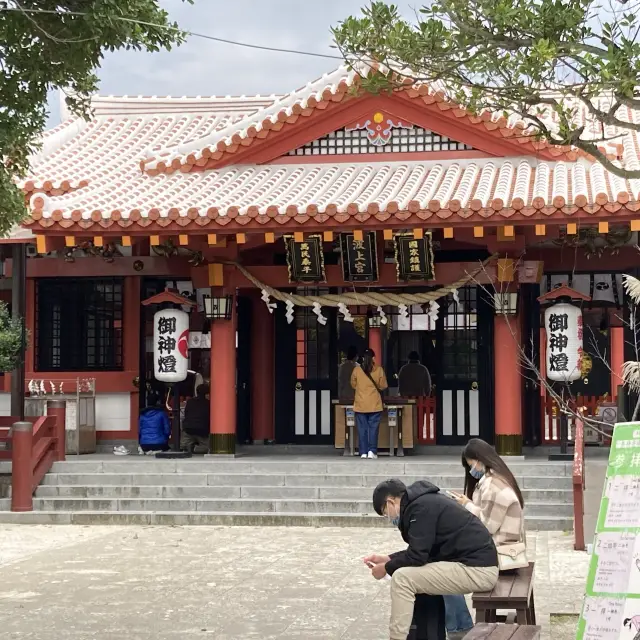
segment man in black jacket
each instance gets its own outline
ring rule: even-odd
[[[197,445],[208,449],[209,444],[210,422],[210,411],[209,386],[205,384],[200,384],[196,390],[196,397],[189,399],[186,404],[184,418],[181,448],[192,453]]]
[[[387,556],[375,554],[365,558],[365,563],[372,567],[372,575],[378,580],[391,575],[391,603],[390,640],[406,640],[412,621],[416,594],[445,595],[465,594],[477,591],[489,591],[495,586],[499,574],[497,552],[490,533],[478,518],[446,496],[441,494],[439,488],[427,481],[419,481],[407,487],[399,479],[390,479],[379,484],[373,492],[373,507],[379,515],[386,516],[393,525],[398,527],[409,548]]]

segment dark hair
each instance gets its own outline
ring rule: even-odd
[[[402,497],[406,492],[406,486],[401,480],[393,478],[384,481],[378,484],[374,490],[373,495],[373,506],[376,513],[381,516],[383,515],[383,510],[389,497],[394,498]]]
[[[358,351],[356,347],[352,345],[348,347],[346,355],[347,360],[352,360],[356,359],[358,355]]]
[[[373,367],[373,361],[375,354],[373,350],[368,348],[364,351],[362,363],[362,368],[365,372],[371,374]]]
[[[631,620],[632,619],[628,618],[624,620],[623,625],[623,626],[627,626],[631,627]]]
[[[150,407],[156,407],[159,405],[160,401],[160,397],[158,393],[154,391],[151,391],[147,396],[147,406]]]
[[[196,389],[196,395],[199,397],[204,398],[210,391],[209,385],[205,383],[204,384],[200,384]]]
[[[410,362],[420,362],[421,358],[420,359],[420,355],[418,352],[414,350],[415,351],[410,352],[408,356],[409,363]]]
[[[512,488],[516,495],[521,506],[524,507],[524,501],[521,491],[515,478],[502,458],[499,456],[494,448],[482,439],[476,438],[469,440],[462,453],[462,464],[465,470],[465,478],[464,493],[471,500],[478,481],[470,473],[470,465],[468,464],[467,459],[477,460],[483,464],[486,470],[500,477]]]

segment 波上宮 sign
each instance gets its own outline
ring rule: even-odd
[[[365,232],[361,240],[354,237],[354,233],[344,233],[340,234],[340,244],[342,260],[343,277],[345,281],[362,282],[370,282],[378,280],[378,268],[377,259],[376,236],[375,232]]]

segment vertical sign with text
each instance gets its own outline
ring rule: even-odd
[[[363,233],[362,240],[356,240],[353,233],[344,233],[340,234],[340,245],[342,261],[343,277],[345,281],[360,282],[373,282],[378,280],[378,268],[377,257],[376,236],[375,232],[367,232]]]
[[[395,247],[395,253],[397,277],[398,281],[431,280],[435,278],[431,233],[425,232],[423,238],[417,238],[412,234],[398,234],[394,237]]]
[[[578,627],[577,640],[635,640],[640,633],[640,423],[620,423],[615,426],[605,484],[600,509],[582,613]]]
[[[323,282],[326,280],[322,239],[322,235],[317,234],[308,236],[298,243],[293,236],[285,236],[286,256],[290,283]]]

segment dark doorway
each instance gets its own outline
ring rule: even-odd
[[[280,443],[307,444],[331,444],[333,440],[333,409],[331,401],[336,396],[338,359],[337,336],[337,311],[333,309],[322,309],[328,321],[325,325],[320,324],[311,308],[298,307],[295,311],[294,323],[287,324],[286,319],[276,316],[276,440]]]
[[[525,446],[538,446],[540,442],[541,404],[541,391],[537,373],[540,369],[540,305],[537,299],[540,295],[540,286],[536,284],[520,284],[520,307],[519,316],[522,320],[522,335],[521,344],[526,358],[533,364],[533,368],[524,363],[522,369],[523,383],[523,413],[522,417],[523,431],[523,441]]]
[[[480,437],[492,443],[494,438],[493,401],[493,308],[488,295],[481,287],[469,286],[458,290],[458,302],[450,294],[441,301],[441,313],[438,319],[436,344],[437,380],[437,443],[444,445],[464,445],[471,437]]]

